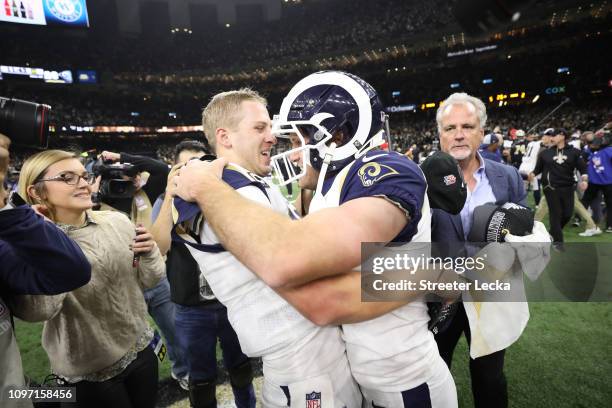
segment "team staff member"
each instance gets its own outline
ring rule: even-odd
[[[552,147],[544,150],[540,153],[533,172],[529,174],[529,181],[533,180],[537,175],[542,174],[542,185],[549,209],[549,216],[550,232],[555,242],[563,243],[563,228],[571,218],[574,208],[574,194],[575,184],[574,171],[578,170],[581,174],[581,182],[578,187],[585,191],[587,184],[587,168],[580,151],[567,144],[569,135],[565,129],[557,129],[552,139]]]

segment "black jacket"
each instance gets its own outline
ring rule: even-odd
[[[582,174],[586,174],[587,168],[585,161],[583,159],[580,151],[571,146],[567,145],[561,149],[553,147],[544,150],[539,153],[535,168],[533,172],[535,175],[542,174],[542,183],[544,187],[548,186],[553,187],[572,187],[575,183],[574,172],[576,169]]]

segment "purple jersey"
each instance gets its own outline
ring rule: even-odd
[[[378,150],[373,150],[354,162],[349,169],[341,186],[338,205],[356,198],[365,197],[382,196],[395,203],[410,216],[410,221],[400,233],[391,242],[409,242],[416,233],[418,224],[421,217],[421,209],[423,205],[426,189],[426,181],[421,170],[413,161],[398,153]],[[325,180],[322,191],[325,196],[329,191],[336,177],[332,177]]]

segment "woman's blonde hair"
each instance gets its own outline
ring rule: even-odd
[[[55,214],[54,210],[46,198],[46,189],[44,183],[37,183],[40,179],[44,178],[47,169],[52,165],[63,160],[70,159],[79,159],[78,155],[73,152],[58,150],[48,150],[36,154],[28,158],[23,165],[21,169],[18,185],[18,191],[22,198],[30,205],[39,204],[44,205],[48,210],[51,219],[55,222]],[[33,186],[39,199],[37,199],[29,194],[28,190],[30,186]]]

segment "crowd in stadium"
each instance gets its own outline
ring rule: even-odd
[[[436,0],[427,4],[414,1],[389,0],[373,3],[366,0],[339,0],[331,2],[293,5],[285,8],[282,20],[258,23],[256,36],[252,36],[253,23],[229,28],[223,26],[207,27],[191,37],[179,32],[174,39],[154,40],[142,38],[122,41],[118,43],[75,38],[63,46],[61,52],[57,52],[54,46],[56,40],[52,37],[35,41],[21,40],[19,48],[3,47],[3,63],[22,63],[24,54],[29,56],[28,61],[31,66],[55,64],[83,69],[89,68],[112,72],[173,73],[183,70],[204,71],[220,67],[231,69],[247,65],[292,60],[308,59],[315,55],[322,56],[342,50],[349,51],[367,44],[374,47],[389,41],[409,36],[429,30],[444,28],[453,20],[447,2]],[[370,17],[364,21],[364,14]]]
[[[41,344],[48,359],[53,385],[74,387],[78,398],[66,407],[152,408],[158,405],[159,361],[169,359],[169,382],[196,408],[217,407],[217,340],[237,408],[298,406],[392,407],[458,408],[462,392],[470,393],[476,407],[508,407],[516,377],[509,375],[506,350],[521,339],[531,317],[524,293],[508,302],[481,302],[464,291],[461,299],[455,284],[471,281],[456,268],[434,268],[436,278],[413,271],[433,284],[436,302],[426,302],[412,293],[382,302],[364,302],[363,242],[448,243],[448,259],[487,258],[485,271],[499,286],[522,285],[524,276],[536,282],[554,257],[574,256],[564,226],[585,224],[572,240],[581,242],[612,237],[612,119],[609,68],[602,60],[612,15],[605,2],[572,7],[557,15],[554,0],[533,1],[533,19],[476,39],[465,39],[447,1],[333,0],[284,3],[280,20],[226,27],[223,23],[190,34],[150,32],[151,37],[123,38],[117,29],[104,38],[100,27],[85,36],[27,30],[18,47],[0,42],[0,64],[97,70],[99,84],[44,84],[0,74],[0,95],[52,105],[51,116],[16,114],[0,103],[0,393],[25,387],[25,342],[16,343],[13,315],[20,326],[43,321]],[[460,336],[466,335],[470,382],[449,370]],[[256,399],[254,357],[263,361],[263,387]],[[48,145],[40,140],[48,123],[52,126]]]

